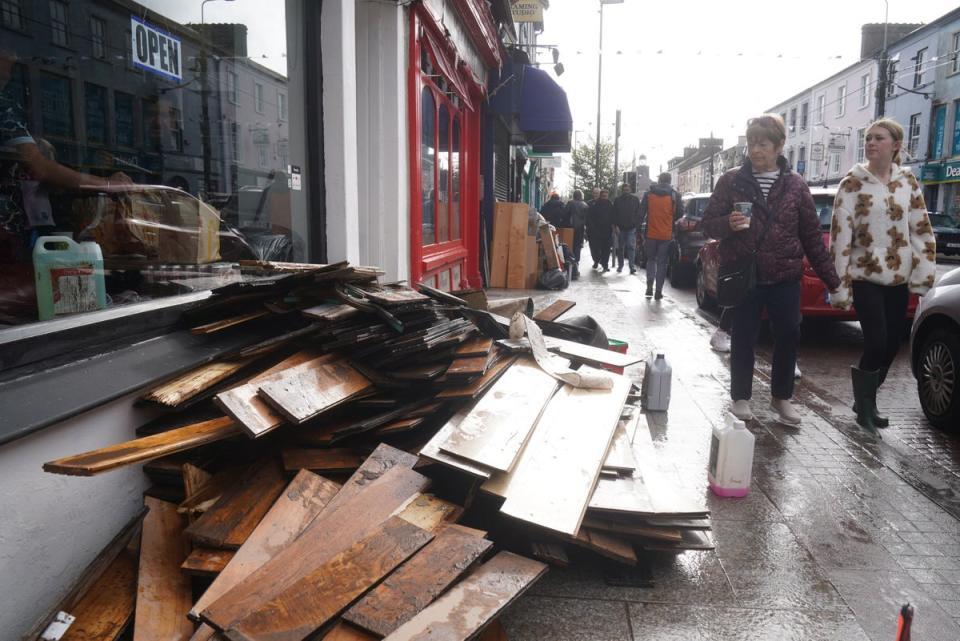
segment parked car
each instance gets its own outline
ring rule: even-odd
[[[935,235],[938,253],[946,255],[960,255],[960,227],[955,219],[951,215],[933,212],[928,212],[931,225]]]
[[[704,211],[710,198],[710,192],[684,195],[682,201],[682,215],[674,222],[674,241],[671,247],[668,266],[668,274],[672,287],[688,287],[694,285],[696,280],[696,261],[700,250],[708,240],[701,228],[701,223]]]
[[[817,317],[841,320],[856,320],[856,313],[853,309],[847,310],[834,309],[827,300],[827,289],[804,256],[803,263],[803,274],[801,282],[801,312],[804,317]],[[698,304],[701,308],[708,308],[716,305],[717,276],[719,268],[718,249],[719,241],[710,240],[701,247],[696,263],[696,296]],[[836,188],[810,188],[818,215],[824,244],[828,246]],[[916,308],[918,297],[914,295],[909,300],[907,315],[912,318]]]
[[[923,298],[917,310],[911,330],[910,343],[911,367],[917,382],[918,396],[925,415],[930,422],[940,428],[960,428],[960,393],[957,376],[960,371],[960,267],[945,274]]]

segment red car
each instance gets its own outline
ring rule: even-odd
[[[826,300],[827,289],[825,285],[815,273],[804,257],[801,287],[801,312],[804,317],[834,318],[840,320],[857,320],[856,312],[852,309],[845,311],[833,308]],[[697,257],[696,270],[696,296],[698,304],[701,308],[715,307],[718,269],[718,241],[710,240],[701,249]],[[825,245],[829,246],[829,237],[833,206],[837,190],[833,188],[810,188],[818,212],[822,234]],[[913,318],[918,301],[917,295],[911,295],[908,306],[907,314],[908,318]]]

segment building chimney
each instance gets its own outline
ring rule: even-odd
[[[212,47],[221,51],[225,55],[231,57],[247,57],[247,26],[243,24],[223,23],[214,23],[196,24],[187,24],[187,26],[198,32],[209,42]]]
[[[875,56],[882,50],[883,45],[884,23],[871,23],[862,25],[861,32],[861,60]],[[923,23],[887,23],[887,45],[904,37],[913,31],[923,26]]]

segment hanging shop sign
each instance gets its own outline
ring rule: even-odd
[[[815,143],[811,145],[810,158],[811,162],[817,163],[823,160],[824,145],[821,143]]]
[[[543,7],[540,0],[511,0],[511,11],[514,23],[535,22],[543,23]]]
[[[139,68],[178,82],[182,80],[181,49],[181,41],[170,34],[131,15],[131,50],[133,64]]]

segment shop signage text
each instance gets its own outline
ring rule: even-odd
[[[518,23],[527,22],[543,22],[543,8],[539,0],[511,0],[511,11],[514,22]]]
[[[920,173],[920,179],[926,183],[953,182],[960,182],[960,159],[954,161],[939,163],[928,163],[922,166]]]
[[[146,23],[131,15],[131,49],[133,64],[137,67],[175,81],[182,81],[181,62],[181,41],[162,30]]]

